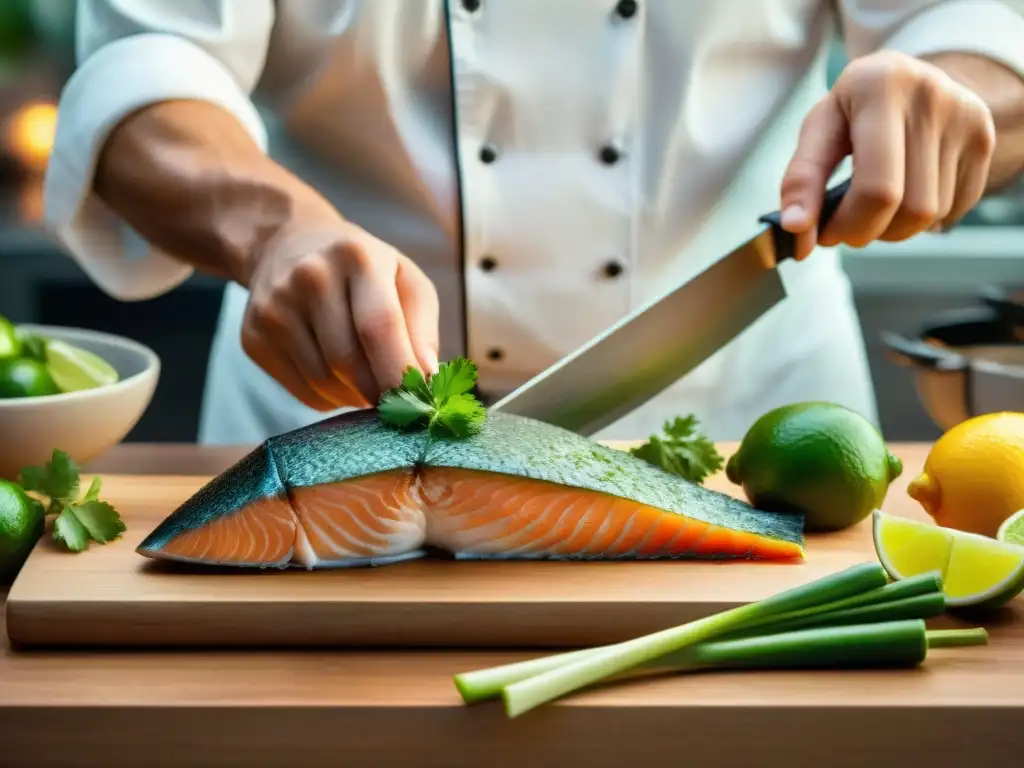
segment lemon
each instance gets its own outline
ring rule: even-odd
[[[0,583],[9,584],[21,567],[35,543],[43,531],[45,514],[41,505],[32,501],[19,485],[0,479]]]
[[[21,342],[16,327],[6,317],[0,316],[0,360],[11,359],[21,356],[22,348]]]
[[[1024,548],[980,535],[890,515],[875,509],[873,520],[874,545],[879,561],[892,579],[899,580],[930,572],[938,572],[942,578],[943,590],[949,607],[999,607],[1015,597],[1024,589]]]
[[[726,463],[725,471],[729,481],[741,486],[752,505],[767,511],[803,514],[806,531],[832,531],[851,526],[865,519],[885,499],[890,483],[902,473],[902,462],[890,453],[878,429],[860,413],[839,404],[824,402],[804,402],[779,407],[764,414],[748,430],[735,454]]]
[[[919,503],[938,525],[995,538],[1002,523],[1024,505],[1024,413],[1002,412],[974,417],[952,428],[940,437],[931,448],[922,472],[908,484],[908,494]]]
[[[63,393],[90,389],[118,382],[118,374],[112,366],[96,354],[59,340],[50,340],[46,346],[46,365],[51,376]]]
[[[1004,542],[1014,544],[1020,546],[1024,546],[1024,507],[1006,519],[997,531],[997,539]]]

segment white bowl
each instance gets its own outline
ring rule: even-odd
[[[0,478],[13,479],[24,466],[43,466],[55,449],[64,451],[79,464],[87,462],[122,441],[139,420],[151,402],[160,372],[160,359],[151,349],[130,339],[97,331],[73,328],[25,324],[20,327],[32,333],[64,341],[101,356],[118,372],[119,382],[93,389],[41,397],[0,399]]]

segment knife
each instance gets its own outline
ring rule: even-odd
[[[795,255],[796,237],[782,229],[780,210],[758,217],[762,226],[757,234],[687,282],[638,309],[493,404],[490,409],[534,418],[589,437],[639,407],[690,372],[787,296],[776,266]],[[817,231],[822,232],[850,186],[849,179],[825,192]]]

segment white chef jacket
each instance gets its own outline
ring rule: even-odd
[[[231,112],[266,152],[289,153],[288,165],[335,203],[343,215],[415,259],[438,287],[441,303],[441,359],[467,353],[479,364],[481,389],[494,397],[509,391],[643,303],[698,272],[755,231],[759,214],[779,208],[779,183],[808,109],[826,93],[826,56],[837,23],[851,58],[883,47],[915,54],[962,50],[985,54],[1024,74],[1024,18],[1018,4],[988,0],[840,0],[249,0],[78,0],[77,69],[62,93],[56,139],[44,189],[46,224],[101,289],[123,300],[145,299],[172,290],[192,269],[145,242],[90,192],[94,162],[107,134],[121,118],[147,104],[174,98],[205,99]],[[836,400],[876,420],[872,387],[850,287],[833,250],[821,248],[810,260],[780,267],[789,297],[675,386],[597,436],[603,438],[642,438],[674,414],[695,413],[713,439],[738,439],[757,416],[774,405],[806,399]],[[324,417],[295,400],[247,358],[240,345],[240,324],[247,293],[230,284],[212,349],[200,435],[204,443],[251,443]],[[283,127],[283,144],[272,145],[256,101]]]

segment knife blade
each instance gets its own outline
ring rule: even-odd
[[[796,237],[782,229],[780,210],[759,217],[760,231],[687,282],[639,308],[493,404],[490,409],[534,418],[588,436],[620,419],[675,383],[743,332],[750,325],[787,296],[777,265],[795,254]],[[850,178],[826,192],[819,217],[819,231],[823,231],[850,186]]]

